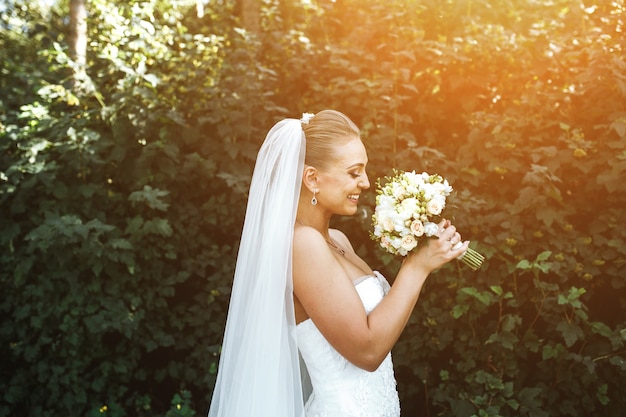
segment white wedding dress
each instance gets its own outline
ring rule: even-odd
[[[329,344],[310,319],[297,324],[298,346],[311,380],[313,391],[305,405],[305,417],[399,417],[400,413],[399,401],[390,353],[375,372],[369,372],[357,367],[345,359]],[[355,287],[368,314],[375,308],[389,290],[389,284],[381,274],[375,271],[375,275],[367,276],[355,281]]]

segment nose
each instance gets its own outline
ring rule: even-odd
[[[367,173],[364,173],[363,177],[362,175],[362,180],[359,184],[359,187],[363,189],[367,189],[371,186],[370,185],[369,179]]]

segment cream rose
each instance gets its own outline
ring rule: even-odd
[[[414,236],[418,237],[422,236],[425,232],[424,224],[419,220],[415,220],[410,224],[410,229]]]
[[[402,238],[401,247],[401,248],[407,252],[411,251],[413,249],[417,246],[418,242],[416,238],[411,235],[407,235]]]
[[[427,203],[426,208],[428,212],[429,213],[433,215],[439,215],[442,211],[445,205],[445,199],[434,197]]]

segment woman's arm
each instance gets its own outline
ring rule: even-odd
[[[323,335],[336,350],[348,360],[357,366],[370,371],[376,370],[398,339],[407,323],[418,298],[422,287],[430,272],[455,258],[467,248],[469,242],[465,242],[461,248],[455,251],[450,251],[451,245],[448,239],[455,235],[455,228],[447,223],[441,222],[440,228],[447,226],[438,240],[433,240],[405,258],[391,289],[376,308],[368,316],[353,284],[335,257],[321,234],[312,228],[304,227],[295,228],[294,237],[293,269],[294,293],[298,301]]]

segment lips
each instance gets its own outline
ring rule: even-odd
[[[356,202],[358,202],[359,196],[358,194],[354,194],[352,195],[348,195],[348,199],[352,200]]]

